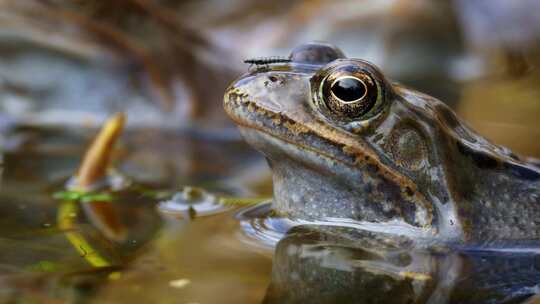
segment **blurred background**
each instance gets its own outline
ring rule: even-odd
[[[241,0],[220,1],[126,0],[113,1],[55,0],[24,1],[7,0],[0,2],[0,105],[1,125],[52,126],[98,126],[111,112],[124,111],[128,114],[130,127],[171,129],[220,130],[231,125],[221,109],[222,94],[228,84],[247,69],[242,60],[253,57],[286,56],[294,46],[307,41],[326,41],[337,45],[350,57],[362,58],[377,64],[392,79],[439,98],[453,107],[478,131],[494,141],[530,155],[539,155],[538,134],[540,106],[538,73],[540,28],[539,3],[533,0],[515,2],[502,0],[454,1],[401,0],[311,1],[276,1],[268,2]]]
[[[249,68],[242,60],[254,57],[287,56],[293,47],[312,40],[335,43],[347,56],[365,59],[378,65],[389,78],[440,99],[454,109],[471,127],[492,141],[524,155],[540,157],[540,0],[474,0],[345,0],[339,1],[161,0],[0,0],[0,154],[3,160],[0,189],[0,297],[1,303],[137,303],[230,303],[261,302],[271,281],[272,249],[245,237],[242,230],[256,234],[267,228],[235,219],[230,211],[215,215],[164,216],[155,209],[157,204],[175,197],[172,193],[189,184],[217,193],[236,196],[269,196],[272,186],[262,157],[245,145],[221,107],[225,88]],[[106,118],[119,111],[127,114],[127,128],[112,156],[119,171],[136,186],[145,185],[151,192],[134,187],[115,194],[113,215],[95,216],[96,210],[86,208],[80,212],[55,195],[75,173],[87,146]]]

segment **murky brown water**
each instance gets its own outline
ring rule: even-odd
[[[56,152],[42,146],[37,138],[42,137],[44,143],[49,143],[51,138],[38,131],[33,151],[6,154],[0,198],[2,236],[0,245],[4,254],[0,255],[1,283],[0,302],[42,303],[60,301],[120,302],[155,303],[210,303],[221,302],[232,303],[253,302],[262,299],[269,283],[272,251],[264,248],[250,245],[242,235],[239,221],[233,217],[239,207],[215,205],[202,211],[197,205],[198,214],[191,219],[187,213],[158,212],[157,204],[170,198],[176,187],[167,185],[176,177],[178,190],[188,179],[191,185],[204,185],[211,190],[229,195],[247,193],[249,189],[226,190],[225,180],[212,170],[237,172],[250,162],[255,163],[259,160],[244,144],[231,142],[218,151],[214,151],[215,142],[201,142],[179,134],[174,135],[176,143],[184,148],[175,150],[174,163],[168,163],[164,152],[157,160],[149,160],[157,167],[150,170],[140,167],[144,162],[129,153],[123,157],[120,168],[129,168],[135,177],[138,173],[159,174],[161,165],[170,171],[166,184],[143,185],[138,183],[125,190],[113,193],[113,201],[105,203],[106,210],[96,202],[86,203],[62,199],[60,195],[72,173],[77,169],[85,136],[77,138],[58,131],[55,136],[66,141],[55,145]],[[192,171],[181,169],[182,175],[177,177],[176,162],[188,162],[198,168]],[[230,158],[222,158],[219,164],[205,168],[205,162],[213,162],[218,152],[229,151]],[[139,168],[131,168],[130,161],[136,158]],[[191,158],[190,150],[198,150],[196,159]],[[138,136],[127,136],[124,145],[129,145],[130,139]],[[251,190],[251,195],[262,194]]]
[[[80,152],[77,148],[86,135],[78,138],[57,132],[65,141],[56,145],[63,153],[41,148],[36,138],[36,151],[29,153],[6,153],[0,197],[1,229],[0,281],[0,303],[294,303],[371,303],[375,298],[377,303],[515,303],[528,298],[537,292],[540,275],[540,254],[533,248],[517,248],[500,251],[478,251],[412,248],[406,239],[388,242],[388,236],[342,228],[317,228],[307,225],[291,228],[299,224],[272,214],[267,204],[249,207],[223,205],[214,200],[213,193],[228,197],[249,193],[251,197],[268,195],[267,190],[231,187],[228,179],[195,170],[192,174],[176,176],[177,180],[196,186],[204,186],[209,196],[197,196],[202,202],[190,205],[184,203],[180,186],[133,183],[131,187],[112,193],[113,199],[105,203],[73,201],[64,193],[66,183],[78,164]],[[258,160],[246,146],[240,143],[229,142],[227,148],[236,152],[219,160],[232,172],[242,172],[251,156],[251,165],[256,169]],[[200,147],[195,161],[188,153],[175,155],[176,161],[212,162],[216,156],[212,148],[215,144],[176,134],[174,138],[186,148],[190,145]],[[118,164],[127,168],[131,158],[127,154]],[[122,146],[128,145],[132,136],[126,135]],[[45,143],[52,138],[45,136]]]

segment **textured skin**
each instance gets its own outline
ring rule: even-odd
[[[540,171],[537,167],[507,150],[489,142],[465,126],[445,104],[431,97],[388,81],[377,68],[366,62],[353,59],[339,59],[329,62],[320,62],[320,57],[317,62],[294,62],[263,67],[246,74],[233,83],[225,93],[224,106],[228,114],[239,126],[247,141],[266,156],[273,170],[274,188],[274,208],[290,216],[311,220],[338,218],[371,223],[400,223],[431,238],[468,243],[483,243],[496,240],[540,240]],[[376,113],[368,118],[351,121],[325,112],[316,103],[316,88],[329,66],[350,64],[363,67],[382,87]],[[328,45],[323,45],[324,51],[328,55]],[[291,58],[306,56],[292,54]]]

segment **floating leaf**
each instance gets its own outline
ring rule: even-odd
[[[54,193],[53,196],[54,199],[65,201],[74,201],[87,203],[95,201],[96,202],[110,202],[114,200],[114,196],[110,193],[104,192],[92,192],[70,191],[60,191]]]
[[[66,201],[77,201],[82,198],[83,193],[78,191],[58,191],[60,192],[55,192],[52,196],[54,199]]]
[[[113,196],[109,193],[88,193],[90,194],[83,195],[80,199],[80,201],[84,203],[99,202],[110,202],[113,200]]]

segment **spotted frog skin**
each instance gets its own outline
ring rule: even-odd
[[[425,237],[468,243],[502,240],[534,241],[540,238],[540,169],[505,148],[491,143],[470,129],[443,102],[386,79],[379,69],[369,62],[348,58],[336,47],[321,43],[310,43],[294,48],[289,59],[252,66],[250,72],[236,80],[227,90],[224,97],[224,109],[236,123],[247,142],[265,155],[273,172],[274,194],[273,209],[290,217],[304,220],[361,224],[398,233],[412,232]]]

